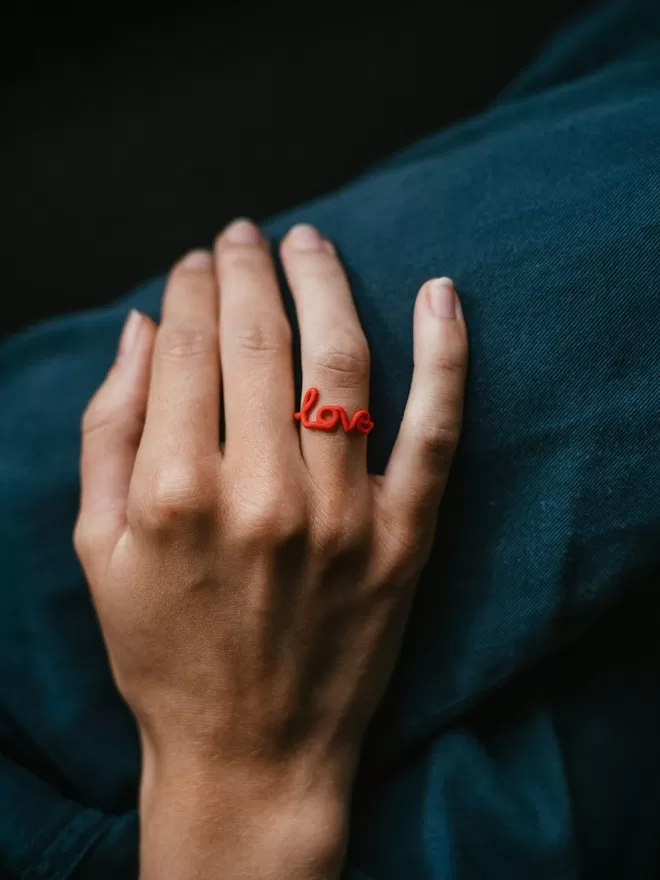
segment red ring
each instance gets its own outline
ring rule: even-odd
[[[350,421],[343,406],[324,405],[318,409],[316,419],[312,421],[309,417],[320,396],[318,388],[310,386],[304,394],[300,412],[294,413],[294,419],[299,421],[303,427],[313,430],[320,430],[329,431],[334,429],[339,423],[346,433],[356,431],[364,435],[368,434],[374,426],[368,411],[364,409],[357,410]]]

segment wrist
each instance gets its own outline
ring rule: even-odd
[[[246,766],[220,762],[201,761],[190,755],[172,760],[145,753],[140,798],[141,826],[141,880],[201,880],[238,877],[253,880],[332,880],[339,877],[346,844],[352,772],[343,767],[319,772],[302,763],[284,767]]]

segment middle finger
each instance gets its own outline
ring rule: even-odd
[[[225,425],[225,459],[240,457],[241,465],[253,469],[260,463],[270,470],[289,466],[300,453],[293,418],[294,392],[290,326],[284,308],[268,244],[256,226],[247,220],[237,220],[218,237],[215,249],[216,272],[220,294],[220,346],[222,366]]]

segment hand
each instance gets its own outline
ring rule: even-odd
[[[195,251],[173,269],[166,288],[160,329],[135,313],[128,322],[118,360],[84,413],[81,469],[82,495],[74,542],[89,582],[117,686],[137,718],[144,753],[141,799],[143,876],[148,878],[229,877],[333,878],[340,869],[346,835],[347,807],[362,736],[391,676],[415,585],[432,545],[437,513],[460,432],[468,339],[460,308],[456,319],[436,314],[452,284],[428,282],[417,295],[414,319],[414,376],[402,425],[384,477],[367,475],[365,433],[301,429],[296,421],[290,328],[285,315],[267,242],[253,225],[241,220],[220,235],[213,255]],[[319,388],[321,405],[343,406],[348,418],[369,406],[369,352],[344,274],[332,246],[310,227],[296,227],[281,244],[281,257],[294,298],[300,327],[304,389]],[[226,427],[222,447],[219,432],[221,405]]]

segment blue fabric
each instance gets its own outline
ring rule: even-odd
[[[368,734],[355,795],[346,880],[545,880],[584,878],[639,880],[660,876],[660,455],[660,11],[656,3],[639,0],[611,5],[571,29],[483,115],[424,141],[344,190],[268,222],[266,232],[277,240],[293,222],[312,221],[336,242],[347,265],[373,357],[371,410],[377,427],[370,437],[370,468],[381,472],[392,446],[411,377],[412,301],[423,280],[444,273],[456,280],[470,330],[471,352],[464,431],[443,506],[434,554],[423,575],[394,680]],[[133,721],[112,685],[95,617],[70,543],[78,496],[79,419],[85,404],[110,365],[122,321],[131,305],[157,317],[164,279],[153,280],[110,308],[43,323],[0,347],[0,878],[78,880],[137,877],[138,745]]]

